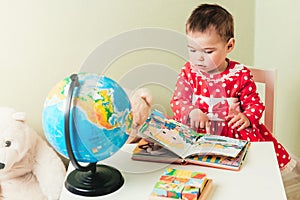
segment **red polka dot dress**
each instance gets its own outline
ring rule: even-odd
[[[184,65],[177,81],[173,96],[170,103],[174,114],[174,119],[185,124],[189,124],[188,116],[193,109],[200,108],[203,112],[207,114],[211,122],[211,128],[210,133],[224,136],[246,140],[253,142],[264,141],[269,141],[273,142],[277,156],[277,158],[280,169],[284,169],[291,159],[289,154],[266,127],[260,121],[265,108],[257,92],[256,86],[253,80],[250,70],[243,65],[233,61],[227,60],[228,66],[226,70],[219,74],[210,75],[192,68],[189,62]],[[241,131],[238,131],[230,127],[225,119],[228,113],[234,99],[239,102],[239,111],[243,112],[248,118],[251,123],[251,126]],[[202,129],[198,129],[199,132],[206,132]]]

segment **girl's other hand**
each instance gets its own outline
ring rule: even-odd
[[[232,130],[233,129],[237,128],[237,131],[240,131],[250,126],[251,124],[248,118],[242,113],[236,110],[232,109],[231,109],[226,119],[228,122],[228,126],[231,126]]]

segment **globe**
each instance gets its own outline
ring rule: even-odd
[[[79,86],[74,89],[71,109],[70,110],[70,139],[73,152],[77,161],[92,163],[103,160],[111,156],[123,146],[128,138],[128,134],[132,124],[132,115],[130,102],[125,92],[120,85],[108,77],[92,73],[78,73],[78,78]],[[42,116],[43,127],[46,138],[56,151],[65,157],[69,158],[67,153],[64,122],[66,100],[71,82],[71,78],[67,77],[56,85],[49,93],[45,101]]]

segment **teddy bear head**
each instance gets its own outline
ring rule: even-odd
[[[0,179],[6,176],[8,172],[12,170],[13,166],[21,160],[25,156],[29,149],[29,145],[30,139],[28,136],[30,131],[28,127],[25,122],[25,113],[17,112],[14,109],[5,107],[0,107]]]

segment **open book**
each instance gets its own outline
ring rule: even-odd
[[[194,131],[189,127],[174,120],[166,118],[161,112],[154,110],[146,121],[139,130],[139,136],[143,138],[134,150],[132,155],[132,159],[137,160],[176,163],[187,163],[196,164],[226,169],[239,170],[244,160],[250,145],[249,141],[235,139],[227,137],[207,134],[200,134]]]

